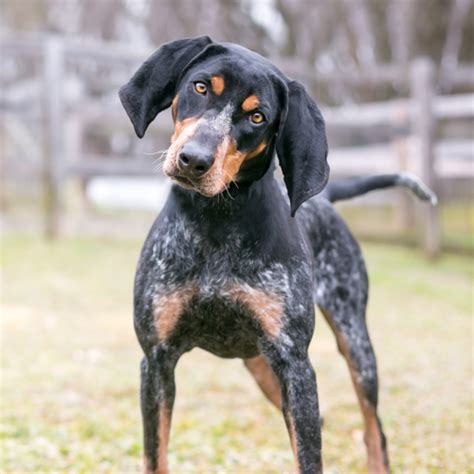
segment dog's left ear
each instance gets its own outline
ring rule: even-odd
[[[281,124],[276,145],[277,153],[290,199],[291,215],[294,216],[296,211],[301,204],[321,191],[327,183],[329,172],[327,157],[328,149],[324,121],[318,108],[301,83],[292,80],[288,85],[288,94],[286,115]]]
[[[143,137],[147,128],[159,112],[169,107],[174,97],[179,78],[186,65],[208,45],[213,41],[207,36],[177,40],[162,45],[138,70],[128,83],[121,88],[119,92],[120,99],[134,127],[136,133],[139,138]]]

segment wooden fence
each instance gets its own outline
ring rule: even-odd
[[[414,61],[409,68],[399,68],[389,65],[369,70],[342,74],[337,77],[316,75],[318,80],[343,80],[356,84],[367,80],[377,85],[391,83],[408,85],[410,98],[379,103],[363,104],[323,109],[329,132],[338,127],[365,128],[384,124],[403,132],[394,134],[387,143],[369,147],[336,148],[331,150],[330,159],[333,176],[343,176],[411,169],[413,162],[418,164],[417,171],[425,183],[436,191],[440,191],[442,182],[449,179],[473,177],[473,141],[469,140],[437,144],[435,137],[438,120],[469,119],[474,118],[474,94],[467,94],[436,97],[437,70],[431,59],[421,58]],[[125,68],[131,72],[151,52],[134,50],[121,45],[85,44],[53,37],[39,40],[28,38],[24,39],[0,40],[2,55],[29,55],[38,57],[42,65],[43,85],[41,116],[44,126],[42,144],[46,206],[45,211],[46,235],[51,239],[60,233],[61,204],[65,177],[72,176],[116,175],[149,175],[150,165],[142,160],[128,160],[101,156],[83,156],[81,149],[83,132],[88,124],[101,121],[124,128],[125,116],[118,103],[105,110],[98,101],[88,100],[70,110],[64,99],[63,91],[67,62],[86,59]],[[440,234],[438,210],[429,206],[422,206],[423,221],[421,242],[427,256],[434,256],[440,251]],[[275,59],[276,63],[287,73],[306,82],[312,81],[315,72],[294,61]],[[474,88],[474,67],[463,65],[450,73],[450,83]],[[6,101],[1,104],[5,113],[20,114],[25,112],[10,109]],[[170,123],[163,120],[158,127],[165,133],[169,132]],[[444,155],[452,155],[449,160],[438,159]],[[459,157],[468,156],[468,161]]]

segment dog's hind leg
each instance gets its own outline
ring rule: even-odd
[[[346,326],[344,320],[338,315],[334,316],[328,309],[320,308],[335,334],[339,351],[346,360],[357,396],[364,420],[364,439],[367,449],[369,474],[381,474],[389,472],[389,465],[386,439],[382,429],[382,425],[377,413],[378,393],[378,382],[376,360],[365,324],[360,324],[357,330],[350,329],[350,325]]]
[[[364,262],[359,246],[342,220],[329,203],[324,199],[315,198],[306,205],[298,218],[301,226],[305,232],[314,257],[313,265],[314,279],[314,300],[321,310],[335,334],[339,350],[346,360],[356,392],[364,419],[365,429],[364,439],[367,447],[369,471],[374,474],[387,473],[389,469],[387,444],[377,412],[378,398],[378,383],[376,359],[367,329],[365,317],[368,291],[368,280]]]
[[[339,351],[346,360],[357,396],[364,420],[364,440],[367,447],[368,461],[368,466],[370,474],[381,474],[389,472],[389,464],[386,440],[377,411],[378,399],[378,380],[376,360],[374,352],[367,329],[365,317],[368,284],[363,261],[359,253],[356,253],[348,267],[343,270],[334,271],[330,259],[325,261],[326,275],[321,278],[316,292],[320,309],[335,335]]]
[[[174,371],[177,360],[168,358],[162,354],[153,351],[149,355],[144,357],[141,364],[141,404],[144,433],[144,474],[168,474],[167,455],[168,443],[175,392]]]
[[[281,386],[275,374],[270,366],[263,356],[261,355],[253,358],[247,359],[244,360],[244,364],[254,378],[256,382],[268,400],[281,410],[282,408]]]

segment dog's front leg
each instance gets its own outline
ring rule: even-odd
[[[175,392],[174,371],[177,360],[171,357],[163,350],[156,349],[143,358],[141,365],[141,405],[143,421],[144,439],[144,474],[168,474],[167,455],[167,450]]]
[[[296,472],[300,474],[317,474],[322,473],[321,442],[321,431],[316,381],[315,374],[306,352],[302,353],[298,350],[277,348],[279,349],[267,351],[265,355],[278,379],[282,388],[283,412],[295,457]]]

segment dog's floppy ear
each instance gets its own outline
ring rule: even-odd
[[[296,81],[290,81],[288,85],[288,95],[286,107],[286,115],[283,119],[280,128],[276,146],[278,156],[290,200],[292,217],[300,205],[323,189],[327,182],[329,174],[329,167],[327,163],[327,155],[328,151],[324,120],[316,104],[308,94],[302,84]]]
[[[179,78],[184,67],[212,41],[209,37],[204,36],[195,38],[177,40],[162,45],[137,71],[128,83],[121,88],[119,92],[120,99],[134,127],[136,133],[139,138],[143,137],[148,126],[158,113],[170,106],[173,99]]]

